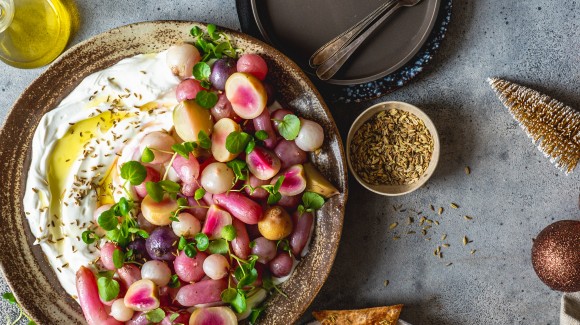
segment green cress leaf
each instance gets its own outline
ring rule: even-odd
[[[130,241],[129,237],[125,235],[123,235],[120,229],[114,229],[107,231],[106,236],[108,239],[116,243],[122,247],[125,247]]]
[[[283,175],[279,177],[275,184],[273,188],[274,193],[278,193],[280,188],[282,185],[285,179],[285,176]]]
[[[323,205],[324,205],[325,201],[324,197],[323,197],[317,193],[313,192],[305,192],[302,197],[302,200],[305,207],[309,212],[320,209]]]
[[[235,159],[226,163],[227,166],[232,169],[237,179],[242,180],[246,180],[247,176],[245,172],[247,169],[247,164],[246,162],[239,159]],[[235,183],[238,180],[234,180]]]
[[[277,203],[281,200],[282,196],[279,192],[274,192],[276,193],[270,193],[267,200],[267,204],[269,205],[273,205]]]
[[[249,244],[250,249],[251,248],[254,248],[256,246],[256,242],[255,241],[251,241]]]
[[[233,131],[227,136],[226,141],[226,148],[229,152],[233,154],[237,154],[241,153],[245,149],[252,138],[249,134],[244,132],[238,131]]]
[[[237,236],[237,232],[234,226],[232,225],[227,225],[223,227],[221,231],[221,235],[225,240],[230,241],[234,240]]]
[[[188,243],[185,237],[181,236],[180,237],[178,244],[178,250],[182,251],[183,249],[184,251],[185,247]]]
[[[218,239],[210,242],[208,247],[208,251],[212,254],[224,254],[228,253],[228,243],[226,240],[222,239]]]
[[[240,289],[246,286],[250,285],[256,281],[258,276],[257,270],[253,268],[246,270],[245,276],[242,276],[238,283],[237,287]]]
[[[233,288],[229,288],[222,291],[221,296],[221,300],[226,303],[230,303],[231,302],[235,299],[237,294],[237,290]]]
[[[149,163],[153,161],[155,158],[155,156],[153,152],[149,147],[145,147],[145,148],[142,153],[141,160],[141,161],[145,163]]]
[[[205,81],[209,79],[211,73],[211,69],[209,65],[205,62],[199,62],[194,66],[193,70],[193,74],[194,78],[200,81]]]
[[[119,269],[119,268],[123,267],[123,265],[125,261],[125,256],[123,252],[119,249],[115,249],[113,252],[113,261],[115,268]]]
[[[218,100],[218,96],[213,92],[204,90],[200,90],[197,94],[195,99],[197,103],[198,104],[202,107],[206,109],[210,109],[215,106]]]
[[[95,242],[96,240],[94,232],[90,230],[85,230],[81,235],[82,241],[87,244],[91,244]]]
[[[177,275],[178,274],[173,274],[171,277],[169,282],[168,285],[171,288],[177,288],[181,286],[181,284]]]
[[[245,153],[247,154],[250,154],[254,149],[256,145],[255,139],[252,137],[251,136],[250,140],[247,145],[245,149]]]
[[[205,80],[203,81],[201,81],[200,84],[202,88],[209,89],[211,88],[211,83],[209,81]]]
[[[230,302],[230,304],[234,310],[238,313],[244,313],[247,307],[245,295],[243,291],[242,290],[238,290],[236,296],[233,301]]]
[[[300,130],[300,121],[297,115],[289,114],[284,117],[282,121],[279,121],[278,128],[279,134],[287,140],[293,140],[297,137]]]
[[[207,32],[211,39],[215,39],[219,38],[219,35],[216,35],[216,25],[212,24],[208,24],[207,28]]]
[[[201,36],[203,33],[203,31],[198,26],[194,26],[190,31],[190,34],[195,37]]]
[[[97,282],[98,291],[99,295],[103,301],[110,301],[114,299],[118,296],[120,289],[120,285],[116,280],[106,277],[100,277]]]
[[[195,191],[194,198],[196,201],[202,199],[206,193],[205,189],[201,188],[199,188]]]
[[[197,251],[196,250],[193,246],[193,245],[190,244],[185,247],[184,252],[188,258],[193,258],[197,255]]]
[[[2,298],[6,300],[10,303],[12,304],[16,304],[17,302],[14,296],[11,292],[7,292],[2,295]]]
[[[212,143],[210,138],[203,130],[200,130],[199,134],[198,132],[198,142],[200,147],[207,150],[211,148],[211,143]]]
[[[153,182],[150,181],[146,182],[146,190],[149,196],[156,202],[161,202],[163,199],[163,189],[160,184]]]
[[[107,231],[108,231],[112,230],[116,228],[118,224],[118,220],[114,213],[114,209],[109,209],[100,214],[98,218],[98,223],[100,227]]]
[[[180,191],[181,187],[179,184],[173,181],[169,180],[162,180],[158,182],[158,183],[165,192],[170,193],[177,193]]]
[[[191,152],[184,143],[180,144],[176,144],[172,145],[171,149],[178,154],[187,159],[189,158],[189,153]]]
[[[146,239],[150,236],[149,235],[145,230],[138,228],[130,227],[132,228],[128,228],[128,232],[132,234],[136,234],[145,239]]]
[[[118,207],[119,214],[122,216],[127,216],[132,209],[133,208],[132,203],[128,201],[125,197],[122,197],[116,205],[116,207]]]
[[[260,130],[255,133],[255,137],[259,140],[263,141],[267,139],[269,137],[267,132],[263,130]]]
[[[252,325],[256,323],[256,321],[259,317],[265,308],[264,306],[260,306],[262,307],[254,308],[253,308],[249,317],[249,321]]]
[[[171,313],[169,320],[172,322],[179,317],[180,314],[176,312],[175,311],[172,315]],[[177,323],[176,325],[178,325]]]
[[[166,315],[164,310],[160,308],[156,308],[146,313],[146,319],[151,322],[156,323],[162,322]]]
[[[209,239],[207,235],[203,233],[197,233],[194,238],[196,242],[197,246],[197,248],[201,251],[206,251],[209,245]]]
[[[142,183],[145,179],[147,174],[146,168],[140,163],[136,161],[130,161],[123,164],[121,168],[121,177],[126,180],[127,180],[133,185],[138,185]]]
[[[189,204],[187,199],[182,197],[181,197],[177,199],[177,205],[180,207],[187,207],[188,205]]]

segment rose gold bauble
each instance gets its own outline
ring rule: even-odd
[[[567,292],[571,292],[580,291],[580,221],[568,220],[565,220],[556,222],[543,229],[534,241],[532,249],[532,263],[535,271],[541,280],[552,289]]]

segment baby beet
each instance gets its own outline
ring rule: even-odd
[[[154,230],[146,240],[146,247],[148,253],[152,259],[170,261],[174,260],[176,258],[173,254],[176,250],[176,245],[179,239],[174,233],[171,228],[165,227],[159,227]]]
[[[160,306],[160,301],[159,301],[157,285],[152,281],[147,279],[143,279],[133,283],[129,288],[124,298],[124,302],[126,306],[136,311],[147,311],[152,310]]]

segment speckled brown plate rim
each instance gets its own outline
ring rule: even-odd
[[[179,40],[191,41],[188,31],[195,25],[205,27],[203,23],[180,21],[152,21],[132,24],[113,29],[90,38],[69,49],[32,83],[16,101],[0,131],[0,160],[4,162],[4,167],[0,172],[0,228],[3,234],[0,238],[0,267],[11,289],[26,312],[39,324],[84,324],[84,319],[77,303],[65,293],[45,259],[39,246],[32,246],[33,239],[23,210],[22,201],[31,152],[32,137],[42,115],[54,107],[88,75],[111,65],[123,58],[142,53],[158,52]],[[297,65],[281,53],[264,43],[242,33],[222,28],[245,50],[262,54],[270,64],[273,81],[284,82],[280,97],[301,114],[322,124],[327,132],[323,148],[316,155],[311,155],[311,159],[319,168],[342,192],[329,200],[316,216],[316,226],[309,253],[298,266],[290,280],[281,286],[290,299],[278,294],[273,295],[266,301],[266,312],[259,322],[267,324],[289,324],[295,322],[311,303],[328,276],[337,252],[342,230],[347,194],[347,177],[345,155],[338,129],[323,99],[310,81]]]

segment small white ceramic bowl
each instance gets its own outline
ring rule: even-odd
[[[419,188],[426,183],[433,173],[438,163],[440,150],[440,144],[438,134],[434,124],[428,116],[421,110],[415,106],[402,102],[390,101],[377,104],[370,107],[359,115],[352,125],[347,136],[346,145],[347,160],[349,168],[351,172],[359,183],[369,190],[378,194],[389,196],[397,196],[407,194]],[[394,109],[410,112],[422,120],[432,136],[434,148],[428,167],[424,174],[414,183],[402,185],[373,185],[366,182],[360,177],[357,174],[352,166],[351,160],[350,145],[355,132],[368,120],[380,111]]]

